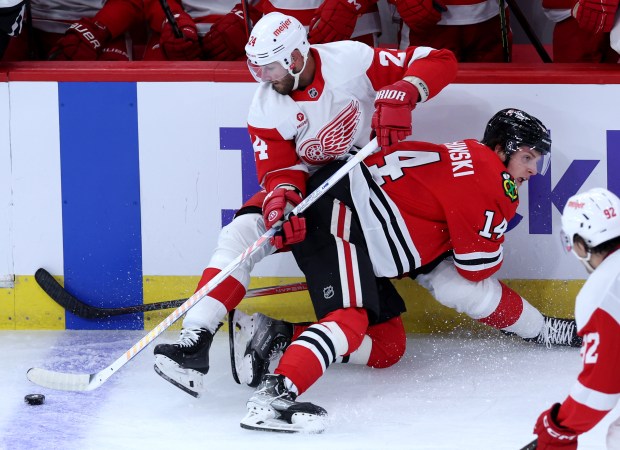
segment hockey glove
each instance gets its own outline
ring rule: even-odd
[[[265,197],[262,208],[265,225],[267,230],[271,229],[272,227],[281,225],[289,212],[302,201],[301,193],[295,186],[288,184],[279,185]]]
[[[233,10],[216,21],[212,26],[207,34],[203,38],[202,42],[203,58],[207,60],[228,61],[236,60],[245,56],[245,45],[247,42],[247,35],[245,19],[241,5],[236,5]],[[259,17],[253,17],[252,12],[250,15],[252,21],[260,17],[260,13],[255,11]]]
[[[416,34],[426,32],[438,23],[441,18],[441,13],[447,11],[446,6],[436,0],[397,0],[396,5],[397,11],[407,26]]]
[[[414,109],[419,97],[419,92],[413,84],[404,80],[400,80],[395,83],[385,87],[378,91],[375,100],[375,111],[372,117],[372,127],[376,135],[379,146],[383,148],[396,143],[404,139],[412,133],[412,122],[411,111]]]
[[[163,22],[160,40],[160,45],[162,51],[168,60],[187,61],[196,60],[200,59],[201,52],[196,25],[190,16],[186,13],[174,14],[178,26],[182,33],[183,37],[177,37],[174,33],[173,28],[167,19]]]
[[[560,407],[560,403],[556,403],[548,410],[542,413],[538,419],[533,432],[538,435],[538,439],[537,450],[576,450],[578,443],[578,436],[572,431],[557,424],[557,415]]]
[[[325,0],[317,10],[310,23],[308,39],[311,44],[319,44],[350,39],[354,30],[359,15],[363,12],[363,8],[368,8],[367,1],[361,0]]]
[[[295,215],[291,215],[288,220],[283,223],[281,232],[271,238],[271,244],[280,251],[289,251],[291,245],[301,242],[305,239],[306,233],[306,223],[305,218]]]
[[[576,19],[580,28],[595,34],[606,32],[610,32],[613,27],[616,13],[618,6],[618,0],[579,0],[575,5],[571,13]]]
[[[56,43],[50,52],[48,58],[49,60],[68,61],[78,61],[97,60],[100,52],[107,44],[111,37],[111,35],[107,27],[101,23],[88,18],[82,18],[77,22],[73,23],[65,33]]]

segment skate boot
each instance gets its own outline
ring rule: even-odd
[[[155,360],[154,369],[160,376],[187,393],[198,398],[204,390],[203,379],[209,369],[209,351],[214,335],[203,327],[198,329],[182,329],[178,341],[173,344],[159,344],[154,348]]]
[[[533,338],[523,338],[527,341],[545,345],[549,347],[556,345],[562,346],[581,347],[582,343],[582,338],[577,335],[577,329],[575,320],[571,319],[561,319],[545,316],[544,317],[544,325],[542,330],[539,335]]]
[[[286,348],[290,344],[293,333],[293,323],[273,319],[261,313],[256,313],[250,316],[238,310],[230,310],[229,315],[229,340],[232,374],[236,382],[240,384],[244,383],[252,387],[257,387],[263,376],[268,372],[270,362],[278,357]]]
[[[327,413],[322,407],[309,403],[295,402],[296,394],[287,390],[284,375],[266,374],[247,404],[248,412],[239,425],[243,428],[253,430],[294,433],[298,432],[321,433],[325,429],[327,422]]]

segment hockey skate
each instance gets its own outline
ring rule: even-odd
[[[178,341],[173,344],[159,344],[154,348],[155,360],[154,370],[160,376],[185,392],[197,398],[201,395],[204,390],[203,379],[209,369],[209,351],[213,338],[213,334],[204,328],[198,329],[182,329]]]
[[[258,386],[262,378],[269,370],[270,361],[275,360],[286,348],[290,344],[293,332],[293,325],[288,322],[273,319],[261,313],[256,313],[250,316],[238,310],[229,311],[229,338],[231,365],[233,378],[239,384],[247,384],[252,387]]]
[[[296,395],[286,388],[284,375],[266,374],[257,389],[247,403],[248,414],[240,421],[240,427],[251,430],[293,433],[301,432],[312,433],[322,433],[327,425],[327,412],[321,407],[308,402],[303,403],[295,401]]]
[[[581,347],[582,343],[582,338],[577,335],[577,329],[575,320],[571,319],[561,319],[545,316],[544,317],[544,325],[540,334],[533,338],[523,338],[527,341],[545,345],[549,347],[556,345],[562,346]]]

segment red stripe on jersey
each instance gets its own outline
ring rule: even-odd
[[[348,241],[348,236],[345,236],[346,228],[345,229],[346,219],[349,211],[344,204],[339,202],[338,219],[337,224],[336,237],[341,239],[343,251],[346,276],[345,282],[347,283],[349,295],[350,307],[358,307],[358,300],[356,296],[356,291],[355,278],[353,270],[353,258],[351,250],[351,245]]]
[[[571,396],[568,396],[561,406],[558,415],[558,421],[559,425],[570,429],[578,434],[584,433],[594,427],[609,411],[602,411],[591,408],[574,400]]]
[[[501,282],[500,283],[502,290],[501,299],[495,311],[485,318],[478,319],[478,321],[487,325],[500,329],[508,327],[514,324],[520,317],[523,311],[523,299],[514,291]]]
[[[296,102],[304,101],[307,102],[317,102],[321,97],[325,88],[325,82],[322,73],[322,64],[319,52],[315,49],[309,49],[315,61],[315,72],[314,77],[310,85],[307,86],[303,89],[298,89],[291,92],[290,97]]]

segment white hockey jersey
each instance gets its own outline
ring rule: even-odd
[[[587,431],[597,424],[620,401],[620,250],[616,250],[603,261],[589,277],[576,299],[575,316],[579,335],[583,336],[583,345],[581,353],[583,360],[583,368],[567,399],[563,403],[558,414],[559,424],[578,433]],[[608,446],[611,439],[620,449],[620,435],[609,435]],[[617,424],[610,427],[610,431],[619,429]]]
[[[301,192],[305,192],[306,179],[308,175],[324,164],[343,157],[354,147],[361,147],[369,142],[371,131],[371,122],[377,90],[407,76],[415,77],[422,102],[433,97],[455,78],[457,65],[453,54],[448,50],[437,50],[427,47],[411,47],[404,51],[372,48],[362,43],[351,41],[342,41],[312,46],[311,51],[316,63],[316,69],[313,82],[303,90],[296,90],[290,95],[282,95],[273,90],[269,83],[262,83],[253,98],[248,117],[248,128],[253,143],[259,181],[268,192],[281,182],[295,185]]]

